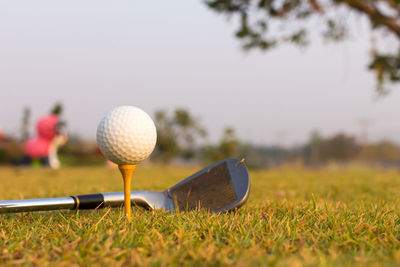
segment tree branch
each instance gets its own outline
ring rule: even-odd
[[[368,15],[371,19],[373,21],[380,25],[386,26],[388,29],[400,38],[400,26],[397,19],[395,18],[386,16],[381,13],[374,5],[369,5],[368,1],[358,0],[340,0],[338,1],[344,3],[357,10]]]

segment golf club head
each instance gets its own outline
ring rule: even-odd
[[[133,204],[149,208],[162,209],[169,211],[189,211],[199,209],[205,209],[215,213],[229,211],[239,207],[245,203],[249,194],[250,182],[247,168],[243,162],[236,159],[227,159],[209,166],[194,174],[163,192],[140,191],[132,194],[132,198]]]
[[[143,191],[135,191],[131,193],[132,204],[138,206],[150,209],[162,209],[170,212],[177,211],[188,211],[200,209],[205,209],[215,213],[229,211],[239,207],[245,203],[249,195],[250,185],[249,175],[245,163],[236,159],[225,159],[209,166],[194,174],[163,192]],[[105,196],[106,203],[110,203],[109,198]]]
[[[245,203],[249,195],[250,183],[249,176],[247,168],[243,162],[237,159],[227,159],[216,163],[196,173],[165,191],[172,200],[174,205],[174,210],[187,211],[194,210],[199,208],[206,209],[212,212],[225,212],[239,207]]]

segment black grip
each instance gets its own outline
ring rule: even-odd
[[[104,196],[101,194],[87,194],[85,195],[71,196],[74,200],[75,206],[74,204],[73,210],[78,209],[90,209],[103,208],[104,206]]]

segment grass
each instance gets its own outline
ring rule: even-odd
[[[329,169],[311,170],[299,168],[286,168],[251,172],[252,187],[249,199],[245,206],[233,213],[211,215],[201,211],[197,212],[168,214],[161,211],[147,211],[133,208],[133,224],[127,224],[121,209],[107,209],[95,211],[62,211],[10,214],[0,215],[0,265],[99,265],[108,266],[133,265],[168,266],[227,265],[240,266],[265,265],[286,266],[313,265],[334,266],[397,265],[400,261],[400,207],[399,203],[400,173],[395,171],[386,171],[355,167],[342,169]],[[79,194],[122,190],[122,182],[118,170],[96,167],[86,168],[68,168],[55,171],[43,169],[0,169],[0,200],[12,199],[65,196]],[[133,188],[144,190],[162,190],[193,173],[195,169],[154,166],[140,166],[134,175]]]

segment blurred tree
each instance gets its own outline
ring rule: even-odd
[[[22,156],[24,152],[23,146],[21,146],[21,144],[20,140],[10,135],[4,135],[0,140],[0,165],[3,164],[10,164],[12,161],[14,159]]]
[[[396,45],[397,51],[387,51],[378,49],[379,44],[372,43],[372,59],[368,68],[376,72],[378,84],[377,89],[381,94],[386,91],[383,86],[386,81],[396,82],[400,80],[400,44],[398,40],[400,36],[400,1],[395,0],[270,0],[205,0],[206,5],[213,10],[230,17],[235,16],[239,17],[240,25],[236,32],[236,36],[241,42],[244,49],[250,49],[257,48],[263,50],[267,50],[280,44],[289,42],[303,47],[309,43],[308,36],[309,28],[317,26],[324,40],[341,41],[349,37],[350,33],[348,16],[352,12],[367,18],[373,31],[383,35],[378,40],[384,45],[388,36],[394,37],[398,42],[391,41],[392,47]]]
[[[239,141],[235,134],[235,130],[231,127],[227,127],[224,129],[224,133],[221,140],[220,141],[219,148],[221,155],[221,159],[227,158],[238,157],[239,147]]]
[[[400,148],[393,143],[389,141],[385,140],[387,141],[383,141],[376,144],[367,144],[362,151],[360,157],[362,157],[360,158],[369,162],[382,162],[380,163],[388,162],[386,163],[393,162],[400,162]]]
[[[177,139],[177,135],[174,130],[173,123],[168,116],[167,112],[163,110],[160,110],[155,112],[155,120],[157,131],[157,140],[155,157],[160,159],[165,163],[170,162],[179,152],[179,147]]]
[[[209,164],[209,163],[225,159],[226,158],[235,158],[239,157],[239,147],[240,143],[237,137],[236,137],[234,129],[230,127],[226,127],[220,140],[218,145],[208,145],[204,146],[202,150],[203,158],[204,163]]]
[[[342,133],[337,134],[329,138],[324,138],[316,131],[311,133],[309,142],[305,146],[303,150],[304,155],[305,159],[308,163],[315,164],[324,163],[330,161],[344,162],[356,159],[359,155],[361,151],[361,146],[357,143],[355,138],[351,136],[348,136]]]
[[[343,133],[339,133],[330,138],[325,139],[321,141],[319,147],[318,147],[320,159],[324,161],[336,161],[343,162],[355,159],[358,155],[361,149],[357,143],[355,137],[348,136]]]
[[[189,159],[193,157],[195,153],[196,139],[198,137],[204,137],[206,133],[205,129],[200,124],[198,119],[193,116],[187,109],[178,108],[174,110],[173,116],[169,116],[168,112],[164,110],[155,111],[155,120],[157,131],[157,144],[155,157],[160,159],[162,162],[167,163],[171,161],[174,157],[180,156],[185,159]]]
[[[23,111],[22,125],[21,130],[21,141],[24,142],[29,138],[29,128],[31,111],[29,107],[25,107]]]
[[[314,164],[318,164],[320,160],[320,145],[323,140],[323,139],[320,133],[316,130],[315,130],[311,133],[308,147],[309,145],[309,159],[310,163]]]
[[[194,118],[186,109],[179,108],[175,110],[173,120],[173,125],[175,126],[178,138],[178,142],[180,143],[181,150],[181,154],[183,158],[188,159],[193,158],[195,154],[195,138],[198,137],[202,137],[202,138],[206,136],[206,132],[204,128],[198,123],[198,119]]]

